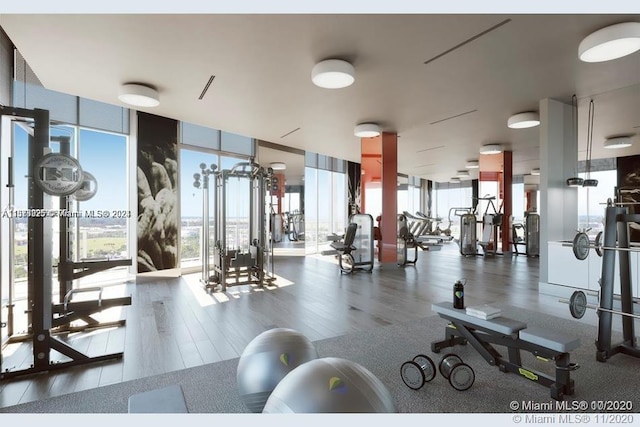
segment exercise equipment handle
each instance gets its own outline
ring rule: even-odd
[[[74,295],[79,293],[94,292],[98,292],[98,306],[100,307],[102,304],[102,297],[103,287],[88,287],[90,288],[85,288],[73,289],[67,292],[64,298],[63,308],[66,313],[68,304],[71,300]]]

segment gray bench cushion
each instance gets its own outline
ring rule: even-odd
[[[432,305],[432,310],[441,315],[454,319],[464,321],[485,329],[491,330],[504,335],[517,335],[517,333],[527,327],[526,323],[503,317],[499,317],[488,320],[481,319],[473,316],[467,315],[464,310],[456,309],[453,308],[453,304],[449,302],[442,302]]]
[[[128,404],[128,413],[187,413],[188,411],[181,386],[176,385],[132,395],[129,399]]]
[[[538,327],[532,327],[521,331],[519,336],[521,340],[560,352],[567,353],[577,349],[580,345],[580,339],[566,336],[554,331],[540,328]]]

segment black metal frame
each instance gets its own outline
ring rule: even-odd
[[[640,358],[640,350],[636,341],[634,327],[634,317],[622,315],[623,341],[612,345],[612,323],[614,294],[615,264],[616,253],[619,255],[621,313],[633,314],[633,296],[631,278],[630,251],[625,249],[630,248],[628,226],[630,222],[640,222],[640,214],[629,214],[626,207],[608,205],[605,212],[604,248],[613,248],[617,247],[624,250],[603,250],[600,298],[599,307],[603,309],[598,311],[598,336],[596,342],[596,360],[604,362],[615,354],[621,353]]]
[[[123,260],[75,263],[69,261],[70,249],[67,233],[68,219],[60,222],[61,243],[59,274],[61,298],[65,295],[65,304],[54,304],[52,300],[52,218],[48,216],[40,217],[28,216],[28,301],[30,309],[28,317],[29,329],[28,334],[19,340],[32,339],[33,364],[27,369],[11,370],[0,367],[0,380],[47,371],[58,370],[73,366],[122,358],[122,352],[90,357],[53,336],[56,328],[70,324],[73,320],[82,319],[91,327],[101,326],[90,315],[106,308],[118,305],[130,305],[131,297],[114,299],[69,303],[67,296],[71,290],[72,280],[118,265],[130,265],[131,260],[127,260],[129,264],[123,264]],[[0,116],[11,116],[32,119],[34,124],[33,136],[29,136],[28,157],[28,166],[30,173],[28,177],[28,208],[37,211],[45,209],[46,195],[35,182],[33,168],[49,148],[50,136],[49,128],[50,123],[48,110],[38,109],[31,110],[20,108],[0,106]],[[71,359],[61,362],[51,360],[52,349]],[[69,208],[66,196],[61,202],[61,206]],[[75,268],[80,268],[81,272],[75,272]]]
[[[570,377],[570,371],[577,369],[577,365],[570,363],[570,354],[557,351],[519,339],[518,336],[501,334],[493,330],[480,327],[474,324],[439,313],[440,317],[450,321],[445,330],[445,340],[431,343],[431,350],[438,354],[442,349],[459,345],[470,343],[479,354],[492,366],[496,366],[503,372],[512,372],[550,388],[551,398],[562,401],[564,395],[574,395],[574,382]],[[555,378],[540,372],[524,367],[521,358],[521,351],[526,351],[543,358],[555,361]],[[493,345],[506,346],[508,355],[506,359]]]

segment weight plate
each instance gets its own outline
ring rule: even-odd
[[[59,153],[48,153],[41,158],[34,166],[33,175],[35,183],[44,193],[56,196],[66,196],[72,194],[80,188],[83,182],[83,172],[79,163],[75,158]]]
[[[419,365],[424,373],[425,381],[428,382],[434,379],[436,375],[436,370],[435,365],[431,358],[423,354],[419,354],[412,360]]]
[[[473,384],[475,380],[475,374],[472,368],[468,365],[464,363],[461,363],[455,366],[454,366],[449,377],[449,382],[453,388],[459,391],[464,391],[470,388]]]
[[[462,359],[457,355],[453,353],[448,353],[443,356],[439,364],[439,371],[443,377],[448,378],[451,371],[452,367],[459,363],[462,363]]]
[[[570,298],[569,306],[571,315],[575,318],[579,319],[583,317],[586,311],[587,307],[587,299],[586,294],[582,291],[575,291]]]
[[[595,245],[595,250],[598,256],[602,257],[603,256],[602,243],[603,232],[601,231],[596,234],[594,245]]]
[[[75,200],[80,202],[89,200],[94,197],[97,192],[98,186],[96,178],[89,172],[83,171],[83,180],[82,184],[79,189],[74,192],[71,196]]]
[[[585,260],[588,256],[590,243],[588,235],[584,232],[578,232],[574,238],[573,243],[573,250],[575,257],[579,260]]]
[[[404,383],[410,388],[414,390],[420,389],[425,383],[425,376],[423,371],[418,363],[412,361],[408,361],[403,363],[401,367],[401,377]]]

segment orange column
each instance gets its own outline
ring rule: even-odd
[[[379,137],[361,139],[361,166],[362,170],[361,191],[362,208],[366,209],[365,195],[367,190],[381,190],[382,212],[363,212],[370,214],[374,219],[381,214],[380,226],[382,238],[378,253],[378,260],[383,263],[397,263],[397,233],[396,229],[397,203],[397,135],[393,133],[383,133]]]
[[[393,133],[382,133],[382,140],[382,222],[385,226],[382,230],[382,251],[380,261],[383,263],[397,263],[397,156],[397,134]]]
[[[501,190],[503,195],[503,217],[501,230],[502,232],[502,252],[509,252],[511,249],[510,240],[512,208],[512,192],[513,170],[512,160],[513,154],[510,150],[503,152],[503,168],[502,181],[501,179],[502,186]]]
[[[501,251],[508,252],[511,250],[510,241],[511,223],[510,218],[512,214],[512,182],[513,180],[512,151],[505,151],[498,154],[480,155],[480,164],[479,181],[491,181],[498,182],[498,188],[499,194],[495,195],[501,199],[503,217],[500,229]],[[495,207],[499,209],[500,205]]]

